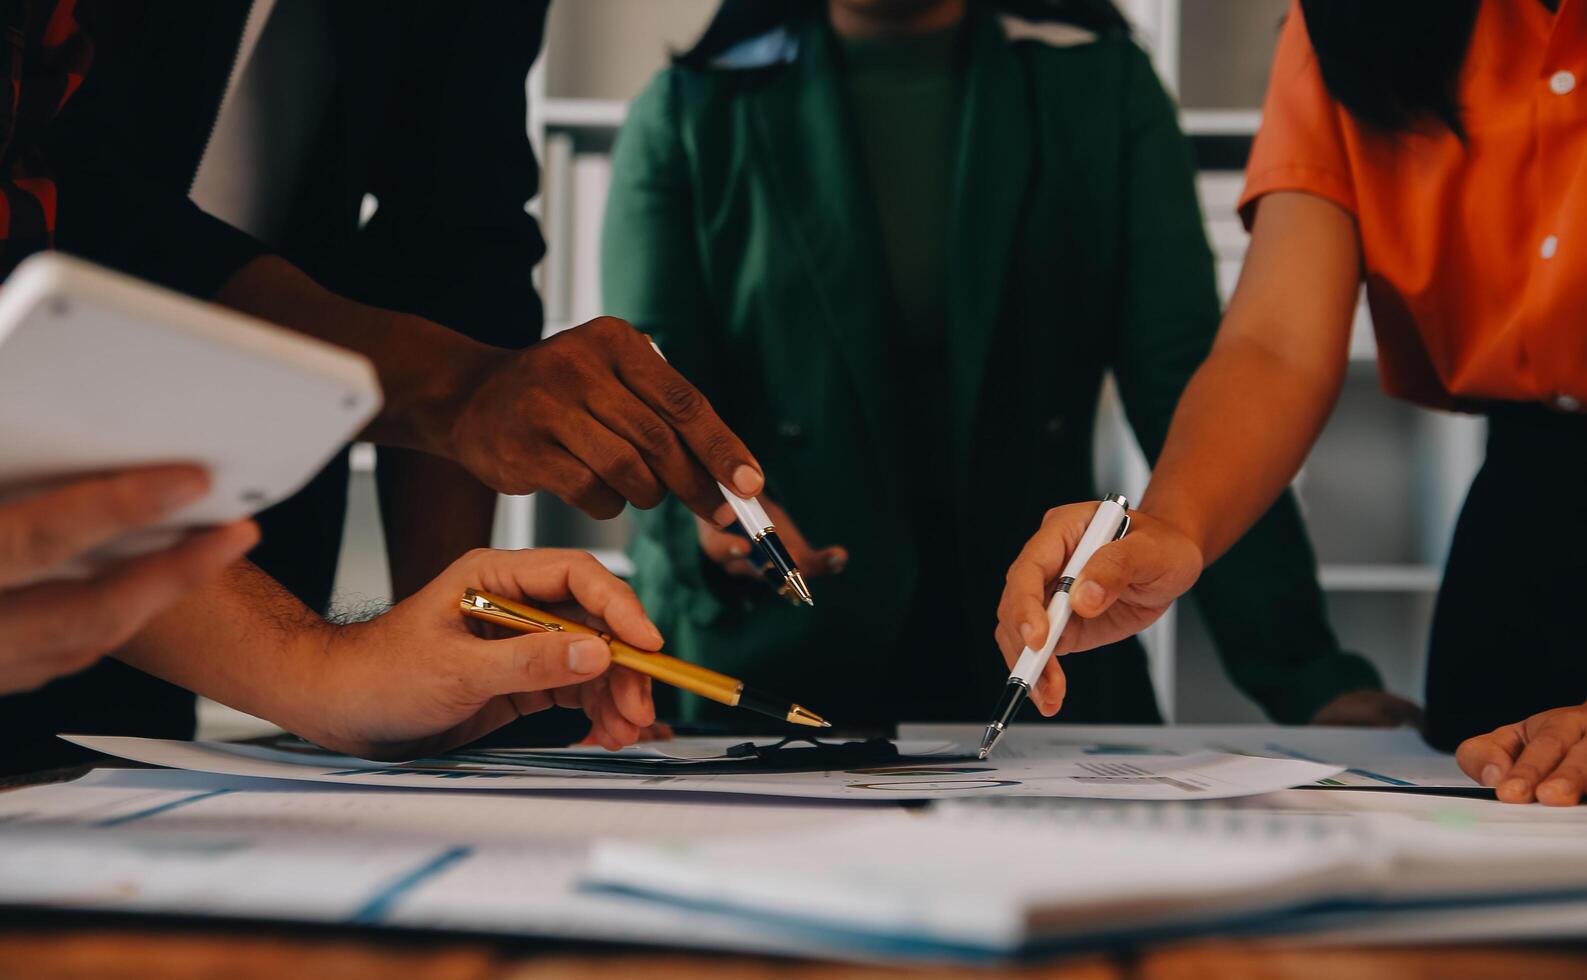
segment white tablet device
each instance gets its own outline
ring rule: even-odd
[[[382,400],[373,366],[360,355],[56,252],[26,259],[0,287],[0,500],[12,499],[84,474],[162,463],[192,462],[208,469],[214,482],[210,493],[155,528],[119,539],[60,574],[80,574],[98,564],[165,546],[185,528],[224,523],[252,514],[296,492],[372,419]]]

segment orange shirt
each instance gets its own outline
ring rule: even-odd
[[[1538,401],[1564,411],[1587,411],[1587,0],[1562,0],[1556,15],[1537,0],[1482,0],[1457,88],[1467,144],[1443,127],[1387,135],[1357,123],[1325,90],[1298,4],[1293,4],[1282,33],[1239,209],[1249,227],[1260,196],[1277,191],[1306,191],[1338,204],[1356,217],[1384,387],[1389,393],[1431,406],[1476,408],[1490,400]]]

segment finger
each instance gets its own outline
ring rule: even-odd
[[[1523,803],[1533,802],[1537,785],[1560,764],[1571,747],[1580,742],[1582,734],[1578,725],[1575,729],[1557,715],[1543,722],[1539,729],[1527,739],[1527,744],[1497,787],[1498,798],[1504,802]]]
[[[731,561],[722,566],[723,570],[735,577],[754,580],[765,580],[768,566],[754,563],[753,561],[740,559]]]
[[[697,519],[698,535],[702,550],[711,561],[719,565],[724,565],[736,560],[743,560],[749,557],[752,549],[751,542],[743,536],[718,529],[704,521]]]
[[[1009,624],[1000,621],[994,632],[994,637],[1007,667],[1012,669],[1024,647],[1023,641]]]
[[[614,751],[638,739],[638,729],[621,716],[611,701],[608,683],[586,685],[580,690],[584,710],[592,723],[591,735],[604,747]]]
[[[1053,717],[1061,708],[1067,692],[1067,681],[1059,659],[1052,656],[1044,667],[1033,692],[1039,710],[1045,717]]]
[[[1514,724],[1501,727],[1490,733],[1467,739],[1458,746],[1455,755],[1457,763],[1470,778],[1484,786],[1496,787],[1510,769],[1524,745],[1520,724]]]
[[[559,688],[549,692],[553,702],[557,707],[573,709],[578,709],[582,707],[582,702],[579,692],[579,688],[575,686]]]
[[[1587,786],[1587,740],[1580,740],[1567,751],[1564,758],[1536,789],[1536,798],[1541,803],[1552,806],[1574,806],[1580,801]]]
[[[810,577],[839,572],[847,565],[848,553],[842,546],[830,546],[818,549],[812,546],[801,530],[784,509],[773,502],[766,501],[766,508],[776,527],[778,534],[796,565]]]
[[[498,551],[483,549],[473,552],[458,567],[458,576],[488,591],[548,602],[575,601],[586,612],[602,619],[614,634],[629,644],[648,650],[660,649],[663,636],[646,615],[635,592],[586,552],[563,549],[540,549],[520,551]]]
[[[621,513],[626,501],[624,497],[609,485],[581,459],[564,448],[547,450],[538,462],[544,488],[584,513],[598,520],[609,520]]]
[[[847,566],[849,559],[848,551],[841,546],[831,546],[807,553],[803,559],[796,558],[796,564],[811,577],[840,574]]]
[[[609,691],[605,698],[596,704],[592,718],[594,726],[602,730],[618,748],[639,742],[641,729],[625,717],[612,701]]]
[[[654,508],[666,495],[666,490],[636,447],[596,419],[582,416],[570,418],[561,437],[563,447],[599,477],[603,483],[627,501],[645,509]]]
[[[133,529],[146,526],[207,494],[211,482],[203,470],[190,466],[167,466],[119,472],[76,481],[0,507],[0,587],[38,576]]]
[[[1125,538],[1105,545],[1096,552],[1082,569],[1071,589],[1071,607],[1076,615],[1088,619],[1100,616],[1127,590],[1141,580],[1156,573],[1149,565],[1153,550],[1145,538]]]
[[[29,649],[45,655],[74,654],[91,659],[122,646],[153,617],[231,563],[242,557],[258,541],[258,529],[251,521],[245,521],[193,534],[168,550],[120,564],[94,580],[40,585],[0,594],[0,631],[19,649]]]
[[[674,739],[676,735],[672,727],[667,723],[659,721],[641,731],[641,741],[666,741]]]
[[[575,553],[567,560],[567,583],[570,596],[586,611],[600,618],[616,636],[631,644],[647,650],[659,650],[664,642],[660,631],[648,617],[634,590],[588,554]]]
[[[640,729],[655,723],[655,713],[652,699],[650,678],[619,666],[609,672],[609,685],[612,702],[623,717]]]
[[[552,692],[534,691],[536,692],[518,692],[507,696],[519,716],[527,716],[546,709],[556,703]],[[573,706],[578,707],[576,702]]]
[[[632,392],[672,427],[712,479],[747,497],[757,495],[764,489],[764,473],[743,442],[726,426],[706,399],[693,385],[652,350],[648,341],[630,328],[632,339],[626,341],[625,355],[618,358],[619,375]],[[714,503],[710,510],[695,512],[707,517],[715,508]]]
[[[1040,647],[1049,628],[1046,604],[1047,577],[1041,563],[1023,559],[1016,560],[1007,573],[1004,593],[999,607],[999,618],[1018,638],[1020,647]]]
[[[617,386],[617,390],[591,406],[591,411],[602,424],[635,449],[659,482],[661,493],[654,501],[658,504],[668,489],[696,513],[712,513],[726,506],[717,483],[681,441],[673,428],[645,403],[625,387]],[[641,503],[629,499],[643,509],[656,504]]]
[[[495,641],[471,640],[479,646],[477,654],[468,660],[469,668],[461,679],[473,696],[482,701],[498,695],[538,691],[546,691],[591,680],[604,672],[610,664],[610,653],[606,644],[597,638],[569,633],[528,634]]]

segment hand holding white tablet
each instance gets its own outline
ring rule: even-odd
[[[191,533],[166,550],[125,562],[91,579],[51,584],[21,584],[50,577],[60,568],[116,538],[159,522],[175,511],[204,497],[211,484],[203,470],[189,466],[162,466],[84,478],[0,506],[0,694],[31,690],[57,678],[86,668],[100,657],[125,643],[146,622],[210,576],[244,555],[257,540],[257,528],[247,520]]]
[[[0,502],[6,504],[89,475],[164,464],[196,464],[208,474],[208,490],[186,504],[53,566],[43,577],[82,576],[108,563],[172,546],[187,529],[228,524],[272,505],[297,491],[363,428],[381,404],[380,391],[369,362],[354,354],[280,328],[57,253],[43,253],[26,259],[0,288]]]

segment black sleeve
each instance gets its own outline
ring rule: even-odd
[[[539,338],[544,314],[530,274],[546,250],[536,221],[524,210],[538,183],[538,170],[527,135],[526,79],[539,48],[545,12],[545,2],[452,2],[404,3],[400,58],[392,121],[373,155],[372,191],[380,206],[359,237],[358,276],[373,303],[421,315],[487,343],[517,349]]]
[[[200,210],[187,195],[231,65],[232,51],[216,37],[236,39],[247,5],[226,0],[181,0],[159,4],[112,4],[104,0],[80,4],[83,27],[95,47],[84,82],[39,141],[54,173],[58,198],[56,245],[63,250],[204,299],[210,298],[238,269],[267,250],[257,240]]]

